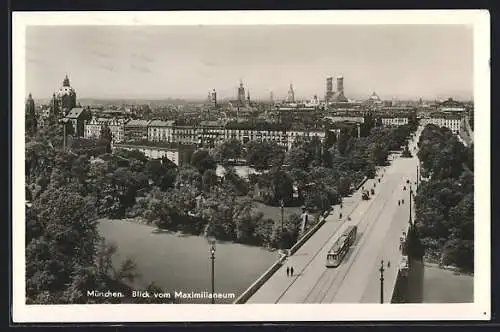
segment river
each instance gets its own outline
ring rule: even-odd
[[[128,221],[104,219],[100,221],[99,228],[100,232],[109,242],[117,245],[118,251],[114,259],[114,264],[118,264],[128,257],[132,258],[137,265],[137,270],[140,274],[134,286],[140,289],[152,282],[169,291],[198,292],[211,291],[211,263],[208,243],[205,238],[198,236],[187,236],[162,231],[158,232],[155,227]],[[278,259],[278,253],[261,248],[232,243],[224,243],[218,242],[216,246],[215,261],[215,292],[232,293],[237,297],[266,270]],[[207,303],[211,300],[198,300],[190,303]],[[231,299],[217,301],[224,303],[232,303]]]

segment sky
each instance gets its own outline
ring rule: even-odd
[[[293,82],[296,97],[310,99],[314,95],[324,98],[327,77],[343,75],[345,96],[352,99],[367,98],[374,91],[383,99],[448,98],[470,99],[473,94],[473,26],[459,25],[308,25],[256,25],[249,26],[28,26],[26,32],[26,65],[27,93],[31,92],[34,98],[47,99],[62,85],[62,81],[67,73],[78,98],[190,98],[205,99],[209,90],[216,89],[219,98],[235,100],[240,79],[253,98],[269,99],[271,90],[275,98],[285,98],[289,85]]]

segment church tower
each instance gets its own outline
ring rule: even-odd
[[[61,111],[59,107],[59,103],[55,92],[53,95],[50,104],[49,123],[52,124],[56,123],[62,116]]]
[[[30,93],[27,100],[26,99],[25,108],[25,127],[26,133],[30,136],[36,135],[35,134],[37,130],[37,119],[35,109],[35,103],[32,97],[31,93]]]

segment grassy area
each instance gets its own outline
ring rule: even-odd
[[[264,218],[268,218],[272,219],[276,222],[281,222],[281,208],[279,207],[275,207],[266,205],[260,202],[255,202],[255,210],[264,213]],[[286,220],[290,215],[295,214],[299,215],[299,217],[302,213],[302,208],[300,207],[285,207],[284,210],[284,219]]]

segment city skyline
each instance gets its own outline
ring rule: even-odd
[[[48,99],[60,86],[65,75],[69,77],[80,98],[128,98],[161,99],[175,98],[200,100],[206,98],[207,91],[216,89],[219,99],[236,99],[238,86],[241,79],[253,98],[267,100],[271,91],[276,99],[286,98],[289,84],[293,83],[297,99],[324,98],[327,77],[343,75],[345,79],[345,95],[350,99],[366,99],[375,91],[382,99],[405,98],[443,99],[449,97],[469,100],[473,95],[473,75],[472,28],[465,25],[443,26],[430,25],[324,26],[287,26],[189,26],[175,27],[77,26],[27,27],[26,56],[27,93],[31,92],[35,99]],[[332,36],[331,40],[325,40],[325,36]]]

